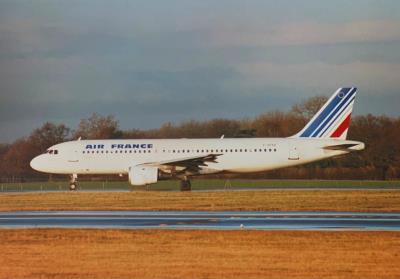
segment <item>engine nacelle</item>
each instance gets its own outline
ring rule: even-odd
[[[130,166],[128,176],[129,174],[129,180],[130,184],[135,186],[139,186],[156,183],[158,180],[158,169],[157,167],[149,166],[142,166],[137,166],[131,167]]]

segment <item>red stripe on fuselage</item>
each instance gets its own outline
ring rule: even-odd
[[[346,118],[333,133],[331,136],[331,137],[335,138],[339,137],[348,129],[350,122],[351,116],[351,112]]]

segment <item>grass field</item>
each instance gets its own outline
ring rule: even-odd
[[[381,212],[400,212],[400,191],[396,190],[260,190],[258,191],[226,191],[204,192],[148,192],[144,191],[126,192],[60,192],[6,193],[0,194],[0,211],[35,210],[212,210],[227,210],[242,211],[246,210],[265,211],[342,211]]]
[[[0,234],[0,278],[183,278],[381,278],[400,278],[400,232],[348,232],[288,231],[255,231],[123,230],[53,229],[23,229],[13,230],[1,229]],[[35,210],[222,210],[291,211],[349,211],[400,212],[400,191],[387,189],[365,190],[340,189],[336,190],[280,190],[189,192],[167,191],[145,191],[122,192],[92,191],[74,192],[5,192],[0,194],[0,211]],[[283,186],[291,188],[302,183],[286,181],[263,181],[263,187]],[[318,185],[333,187],[331,182],[305,182],[309,188]],[[253,184],[235,181],[233,187],[261,185],[259,180]],[[196,187],[213,187],[222,181],[207,181],[206,185],[197,183]],[[166,189],[171,190],[172,184],[165,184]],[[396,187],[379,184],[385,188]],[[99,183],[94,183],[92,187],[98,187]]]
[[[179,278],[353,278],[400,278],[400,232],[309,232],[297,231],[293,232],[283,231],[268,232],[258,231],[209,231],[85,230],[39,229],[30,230],[0,230],[0,278]]]
[[[396,188],[400,189],[400,181],[354,180],[289,180],[237,179],[227,180],[221,179],[193,179],[192,184],[193,190],[205,190],[230,188],[234,189],[239,188],[256,188],[260,189],[267,188],[317,188],[319,187],[330,188]],[[147,187],[136,187],[130,186],[128,182],[116,181],[109,182],[107,181],[79,181],[79,187],[82,190],[141,190],[164,191],[174,191],[179,190],[179,181],[167,180],[156,183]],[[4,192],[13,191],[63,191],[68,190],[69,185],[67,179],[65,181],[47,182],[8,183],[0,183],[0,191]]]

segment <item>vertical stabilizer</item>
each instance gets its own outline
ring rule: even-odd
[[[346,139],[351,117],[354,102],[357,90],[357,87],[348,87],[346,88],[339,88],[301,131],[292,137],[305,138],[331,138]]]

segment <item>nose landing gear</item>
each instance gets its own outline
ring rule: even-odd
[[[70,191],[76,191],[78,187],[78,183],[77,178],[78,178],[77,174],[73,174],[69,177],[71,178],[70,181],[69,187]]]
[[[180,191],[191,191],[191,183],[188,177],[186,175],[180,182]]]

